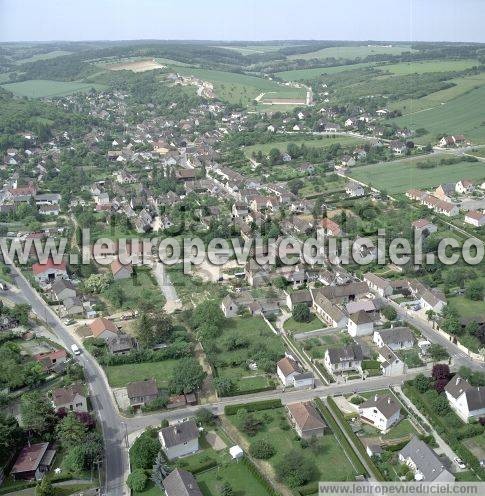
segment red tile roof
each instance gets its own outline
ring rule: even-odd
[[[43,263],[36,263],[32,265],[32,269],[35,275],[38,275],[43,273],[47,271],[48,270],[55,269],[61,271],[66,271],[66,269],[67,265],[65,261],[63,261],[57,264],[54,262],[52,258],[49,258],[46,263],[42,264]]]

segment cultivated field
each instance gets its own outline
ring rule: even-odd
[[[246,75],[215,70],[184,67],[179,67],[177,71],[180,75],[191,76],[213,83],[215,94],[223,100],[231,103],[248,105],[254,103],[254,99],[262,93],[273,92],[272,96],[276,98],[282,95],[283,99],[292,97],[299,98],[305,90],[297,88],[292,89],[284,86],[281,86],[270,80]]]
[[[27,58],[17,60],[15,63],[18,64],[22,64],[30,62],[34,62],[40,60],[45,60],[71,54],[72,52],[67,51],[63,50],[55,50],[50,52],[39,54],[37,54]]]
[[[148,60],[140,60],[124,62],[113,64],[106,65],[105,68],[111,71],[115,71],[128,70],[136,73],[165,68],[166,66],[161,64],[154,59]]]
[[[423,128],[429,131],[431,135],[426,135],[416,140],[418,142],[427,142],[434,139],[437,134],[463,134],[475,144],[481,144],[485,143],[485,116],[483,111],[485,102],[485,85],[481,85],[478,89],[474,89],[465,94],[451,100],[443,105],[438,106],[431,109],[403,116],[394,120],[395,124],[401,127],[407,127],[413,129]]]
[[[337,58],[352,59],[365,57],[370,55],[383,54],[389,54],[393,55],[412,50],[409,45],[402,45],[400,46],[354,46],[334,47],[322,49],[317,51],[303,54],[296,54],[288,56],[289,60],[300,59],[308,60],[311,59],[324,59],[332,57]]]
[[[418,74],[433,72],[461,71],[472,67],[478,65],[478,61],[473,59],[461,59],[459,60],[435,60],[412,62],[403,62],[396,64],[386,65],[377,67],[380,69],[385,70],[397,75]]]
[[[371,63],[358,63],[356,64],[352,64],[329,67],[318,68],[302,69],[278,72],[274,75],[286,81],[291,81],[316,79],[323,74],[333,74],[345,71],[354,70],[375,65]]]
[[[217,46],[214,48],[221,48],[233,50],[238,52],[243,55],[260,54],[262,53],[276,51],[283,48],[291,46],[299,46],[297,45],[288,44],[274,45],[267,45],[263,44],[261,45],[250,45],[244,46],[246,45],[234,46]]]
[[[441,165],[428,169],[420,169],[415,166],[417,162],[432,160],[436,162],[447,155],[440,155],[432,158],[424,156],[390,162],[357,167],[350,171],[349,176],[360,181],[391,193],[401,193],[413,188],[427,188],[448,182],[456,182],[463,178],[478,181],[485,178],[485,164],[481,162],[463,162],[447,165]]]
[[[20,82],[4,84],[2,87],[18,96],[33,98],[38,98],[64,96],[80,92],[86,92],[93,88],[96,89],[103,89],[106,87],[100,84],[80,82],[67,82],[48,80],[28,80]]]

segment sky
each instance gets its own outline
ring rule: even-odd
[[[375,40],[398,41],[454,41],[485,42],[485,0],[232,0],[0,0],[0,41],[105,40],[155,39],[230,40]]]

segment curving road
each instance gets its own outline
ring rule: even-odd
[[[117,409],[104,373],[99,365],[93,357],[85,351],[76,359],[84,366],[86,381],[90,390],[90,396],[93,408],[99,420],[103,435],[105,447],[105,456],[102,494],[117,496],[130,494],[125,485],[125,473],[129,468],[128,454],[125,444],[125,430],[120,420]],[[11,264],[11,274],[13,282],[20,290],[24,299],[30,304],[33,312],[50,327],[65,347],[69,350],[72,344],[81,345],[72,336],[59,318],[51,309],[45,301],[41,298],[15,265]]]

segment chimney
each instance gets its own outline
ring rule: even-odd
[[[378,396],[379,395],[375,394],[374,401],[376,401],[377,403],[378,397]]]
[[[461,378],[458,376],[456,379],[456,384],[457,386],[460,382]]]
[[[392,403],[391,402],[391,398],[389,396],[388,398],[388,404]]]

